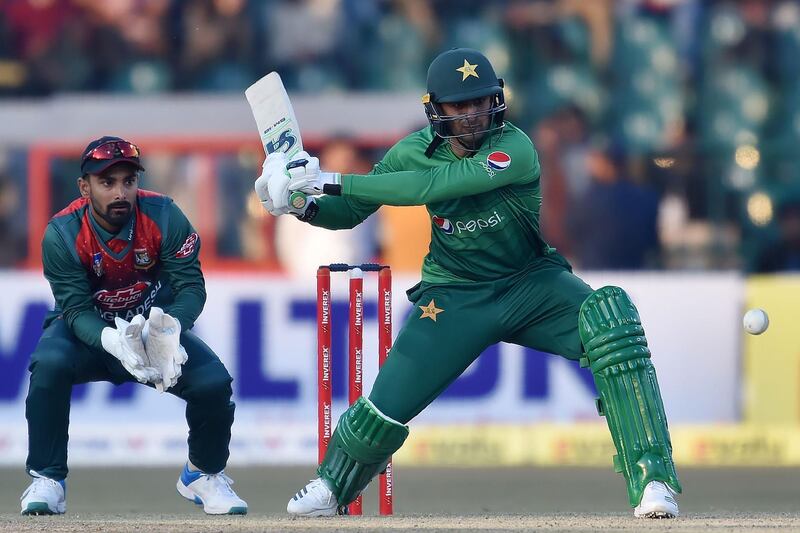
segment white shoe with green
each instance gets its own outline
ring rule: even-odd
[[[65,513],[66,507],[65,495],[66,485],[64,480],[56,480],[43,476],[32,470],[28,472],[34,479],[21,496],[21,514],[26,515],[46,515],[61,514]]]

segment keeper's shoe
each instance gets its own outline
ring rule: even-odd
[[[215,474],[207,474],[203,472],[189,470],[187,463],[184,467],[177,482],[177,490],[180,495],[197,504],[202,505],[206,514],[223,515],[247,515],[248,507],[246,502],[237,496],[231,487],[234,481],[222,472]]]
[[[677,503],[674,497],[674,493],[664,482],[658,481],[651,481],[645,487],[642,498],[639,505],[634,510],[634,516],[638,518],[674,518],[680,515]]]
[[[338,514],[338,504],[337,499],[325,482],[322,479],[318,478],[311,481],[294,496],[287,504],[287,511],[291,516],[320,517],[334,516]]]
[[[24,492],[21,497],[21,515],[46,515],[61,514],[65,513],[66,507],[65,495],[66,487],[64,480],[57,481],[43,476],[32,470],[28,473],[34,478],[32,482]]]

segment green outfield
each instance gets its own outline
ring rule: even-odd
[[[231,468],[228,473],[236,480],[235,489],[250,505],[250,515],[240,518],[206,517],[199,508],[179,497],[174,489],[179,466],[168,469],[74,468],[70,475],[67,494],[68,514],[60,517],[19,517],[19,497],[29,480],[20,469],[0,469],[0,530],[17,531],[248,531],[386,530],[465,531],[585,530],[610,529],[640,530],[644,527],[674,531],[800,529],[800,469],[680,469],[685,492],[679,499],[683,516],[675,521],[642,521],[633,519],[625,504],[623,479],[608,469],[547,468],[466,469],[396,468],[395,517],[377,517],[376,490],[372,485],[366,492],[365,517],[343,517],[334,519],[290,520],[285,515],[286,500],[312,476],[312,468],[277,468],[271,467]]]

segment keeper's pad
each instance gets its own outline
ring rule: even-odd
[[[608,286],[595,291],[583,302],[579,314],[579,331],[586,355],[580,361],[582,367],[590,366],[600,397],[597,401],[598,413],[606,418],[617,452],[613,459],[615,470],[622,473],[626,479],[630,505],[634,507],[640,503],[644,488],[651,480],[666,482],[674,491],[680,493],[681,488],[672,459],[672,448],[663,403],[638,312],[627,294],[620,287]]]
[[[375,475],[385,470],[392,454],[399,449],[409,434],[408,427],[383,415],[367,398],[361,397],[342,415],[332,437],[324,459],[318,470],[318,476],[325,480],[336,496],[339,505],[346,505],[354,501]]]

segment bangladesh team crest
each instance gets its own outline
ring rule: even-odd
[[[146,269],[150,267],[154,262],[147,249],[143,247],[143,249],[134,249],[135,264],[135,268],[140,269]]]
[[[487,156],[487,165],[493,170],[498,171],[502,171],[506,169],[510,166],[511,162],[511,157],[507,153],[500,151],[494,151]]]
[[[433,215],[432,218],[433,223],[441,229],[445,234],[449,235],[454,232],[454,227],[449,219],[440,217],[436,215]]]

